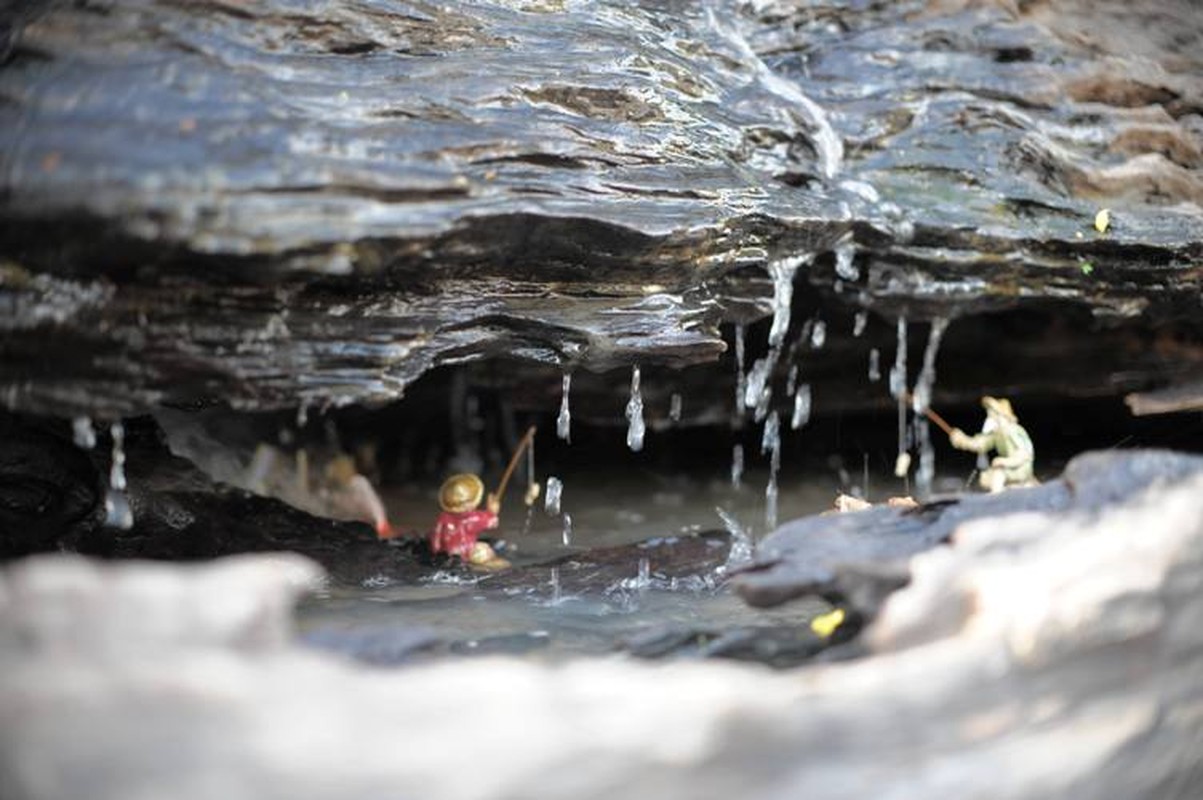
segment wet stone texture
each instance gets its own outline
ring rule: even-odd
[[[382,573],[396,580],[413,580],[430,572],[430,565],[421,563],[415,547],[383,545],[369,524],[331,520],[305,513],[282,502],[216,482],[188,461],[170,454],[160,430],[148,417],[131,421],[126,425],[127,490],[133,525],[127,530],[105,523],[105,499],[111,461],[106,450],[81,451],[54,430],[0,416],[0,500],[0,552],[9,557],[60,549],[106,558],[198,560],[236,553],[294,551],[319,562],[334,580],[355,585]]]
[[[753,606],[773,606],[803,595],[820,594],[855,611],[863,621],[873,618],[893,591],[911,582],[911,557],[951,540],[960,528],[976,520],[993,520],[1009,515],[1040,513],[1054,517],[1103,514],[1109,508],[1129,501],[1155,486],[1174,485],[1197,478],[1203,470],[1203,458],[1164,451],[1141,450],[1088,453],[1072,460],[1061,477],[1033,488],[1014,489],[998,494],[964,496],[907,509],[877,507],[856,512],[809,517],[787,523],[761,542],[753,562],[734,578],[735,590]]]
[[[1014,392],[1051,388],[1047,363],[1076,366],[1050,389],[1109,394],[1179,381],[1200,368],[1201,147],[1200,18],[1190,3],[837,3],[815,8],[787,2],[374,3],[327,5],[148,2],[14,5],[4,10],[0,93],[0,402],[12,410],[115,417],[163,404],[229,403],[241,409],[388,401],[431,367],[495,357],[571,367],[681,366],[714,360],[725,348],[716,326],[771,313],[767,265],[780,258],[817,254],[796,276],[808,313],[847,320],[809,360],[818,376],[846,370],[851,313],[864,306],[875,312],[868,336],[892,330],[892,320],[1025,310],[1042,313],[1039,338],[1008,340],[1005,328],[959,320],[948,339],[999,341]],[[1106,233],[1091,224],[1104,206],[1112,211]],[[1156,337],[1160,358],[1144,356]]]

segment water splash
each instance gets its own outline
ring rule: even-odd
[[[872,348],[869,354],[868,373],[868,377],[871,382],[877,382],[881,379],[880,364],[880,351],[876,348]]]
[[[91,419],[86,416],[81,416],[73,419],[73,440],[75,445],[80,448],[86,450],[90,450],[96,446],[96,434]]]
[[[626,440],[631,451],[638,452],[642,450],[645,432],[645,425],[643,415],[643,404],[640,387],[640,368],[636,365],[632,369],[631,388],[631,394],[626,409],[625,414],[629,424]]]
[[[766,503],[765,511],[766,531],[771,532],[776,529],[778,518],[778,496],[779,492],[776,471],[773,471],[771,475],[765,491]]]
[[[912,395],[912,407],[916,416],[915,431],[916,439],[919,449],[919,465],[916,475],[916,490],[921,500],[930,496],[935,473],[935,454],[931,441],[929,425],[924,415],[929,407],[936,376],[936,361],[941,341],[949,323],[948,318],[935,318],[932,322],[920,372],[916,380]]]
[[[682,414],[682,396],[678,393],[672,393],[670,400],[669,420],[673,422],[680,422]]]
[[[127,530],[133,527],[134,517],[125,492],[127,485],[125,470],[124,429],[122,422],[118,421],[111,424],[110,431],[112,442],[111,462],[109,480],[109,487],[105,497],[106,526]]]
[[[573,527],[571,515],[565,512],[562,517],[562,543],[564,547],[570,547],[572,538]]]
[[[554,476],[548,476],[545,489],[545,511],[550,515],[556,515],[560,513],[563,484],[561,480]]]
[[[636,587],[640,590],[645,590],[651,586],[651,579],[650,560],[646,557],[642,557],[639,562],[638,567],[638,572],[636,582]]]
[[[802,384],[795,393],[793,413],[791,419],[791,429],[796,430],[807,424],[810,418],[812,403],[812,394],[810,384]]]
[[[558,567],[551,567],[550,574],[549,584],[551,588],[551,592],[550,605],[560,605],[563,599],[559,571]]]
[[[479,580],[479,576],[447,570],[439,570],[427,576],[418,579],[420,583],[434,585],[470,586],[477,584]]]
[[[557,420],[557,437],[566,442],[570,442],[570,437],[571,415],[569,407],[569,401],[571,381],[571,374],[566,372],[562,375],[562,394],[560,408]]]
[[[863,333],[867,325],[868,319],[868,312],[863,310],[855,314],[853,332],[854,337],[860,337]]]
[[[835,249],[835,269],[838,276],[845,281],[852,282],[858,280],[860,276],[859,270],[854,263],[855,247],[850,243],[839,246]]]
[[[723,568],[725,572],[748,563],[752,560],[754,553],[754,542],[751,532],[730,513],[721,507],[716,507],[715,510],[731,538],[728,556]]]
[[[816,319],[811,331],[810,342],[813,349],[820,349],[824,346],[826,339],[826,323],[820,319]]]
[[[742,444],[735,444],[733,448],[730,474],[732,487],[738,490],[742,485],[742,477],[744,470],[744,452]]]

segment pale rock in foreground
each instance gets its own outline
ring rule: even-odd
[[[866,635],[874,653],[860,660],[776,673],[734,665],[583,660],[559,666],[508,659],[454,661],[401,670],[372,670],[288,646],[245,646],[287,637],[289,620],[279,611],[315,573],[302,563],[265,555],[196,567],[38,559],[10,566],[0,579],[0,796],[7,798],[477,798],[646,796],[691,798],[1192,797],[1203,779],[1199,745],[1203,733],[1203,474],[1159,482],[1098,514],[1036,512],[967,522],[953,533],[952,544],[914,557],[911,585],[892,596]],[[186,597],[227,608],[189,637],[198,612]],[[114,623],[109,614],[139,615],[157,604],[159,621]]]

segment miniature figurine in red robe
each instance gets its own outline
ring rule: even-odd
[[[478,541],[479,536],[486,530],[498,527],[499,499],[490,493],[485,509],[476,509],[484,493],[484,485],[478,476],[470,474],[457,474],[448,478],[440,489],[439,500],[442,511],[427,541],[432,552],[458,556],[471,565],[491,570],[509,567],[509,562],[499,557],[487,543]]]

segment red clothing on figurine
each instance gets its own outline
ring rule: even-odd
[[[461,512],[453,512],[445,511],[439,514],[435,527],[427,539],[432,553],[445,553],[451,555],[457,555],[465,561],[469,560],[472,550],[482,532],[498,526],[498,515],[488,510],[472,510]]]

